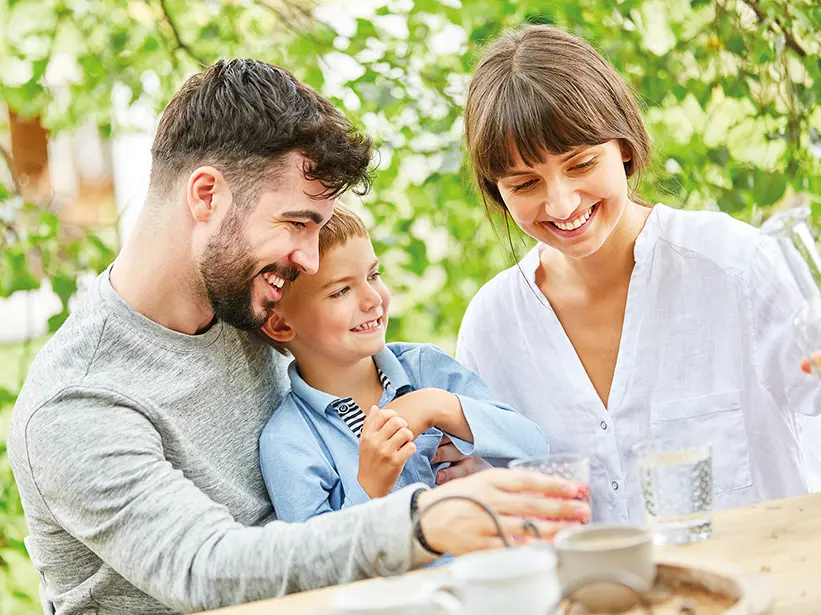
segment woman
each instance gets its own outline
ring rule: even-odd
[[[591,456],[593,519],[641,523],[644,513],[631,446],[644,439],[668,437],[713,443],[714,509],[721,509],[809,491],[799,439],[804,415],[821,413],[817,382],[799,371],[801,355],[791,335],[791,316],[800,300],[773,241],[755,229],[723,214],[679,211],[660,205],[650,209],[631,191],[627,179],[638,177],[650,159],[649,140],[633,96],[617,72],[587,43],[551,26],[530,26],[505,35],[491,46],[477,68],[467,96],[465,118],[467,145],[475,176],[488,208],[500,209],[539,244],[518,263],[489,282],[470,303],[460,331],[457,357],[476,371],[508,402],[542,427],[554,451],[583,451]]]

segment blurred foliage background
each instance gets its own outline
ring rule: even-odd
[[[360,2],[281,0],[0,0],[0,95],[10,111],[23,118],[36,117],[51,134],[70,132],[92,119],[105,139],[129,130],[112,110],[113,95],[159,112],[186,77],[220,57],[253,57],[281,65],[327,96],[373,137],[378,145],[378,180],[364,204],[394,297],[391,338],[436,342],[451,350],[466,303],[484,282],[512,262],[511,249],[522,255],[528,242],[500,222],[494,232],[470,183],[463,156],[462,105],[469,76],[483,45],[502,30],[525,22],[557,24],[593,43],[636,88],[654,144],[654,163],[638,191],[644,199],[687,208],[722,210],[755,224],[798,192],[808,192],[818,215],[821,211],[821,5],[815,0],[552,0],[404,0]],[[27,196],[9,150],[2,149],[0,192],[0,301],[49,281],[62,306],[48,323],[52,332],[65,320],[81,274],[101,271],[116,255],[118,236],[109,230],[64,223],[48,195]],[[24,553],[25,527],[11,472],[0,447],[0,613],[38,613],[37,579]],[[0,436],[31,357],[42,340],[0,347]],[[58,76],[69,85],[53,90],[49,73],[56,55],[71,57],[71,74]]]

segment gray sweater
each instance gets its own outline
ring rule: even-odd
[[[300,525],[276,521],[258,466],[258,435],[285,392],[284,360],[254,336],[220,323],[201,335],[189,336],[166,329],[137,313],[113,291],[106,271],[94,284],[81,305],[35,359],[15,408],[9,431],[8,452],[31,534],[25,543],[41,579],[41,597],[47,614],[164,614],[204,610],[376,575],[379,561],[384,572],[400,572],[430,560],[410,539],[409,500],[413,487],[343,512],[322,515]]]

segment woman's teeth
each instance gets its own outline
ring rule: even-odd
[[[285,282],[284,279],[277,276],[272,273],[267,272],[262,274],[264,279],[272,286],[276,288],[281,289]]]
[[[570,222],[555,222],[557,221],[550,222],[562,230],[569,231],[577,229],[587,221],[591,215],[596,205],[589,207],[589,209],[574,220]]]
[[[381,325],[381,318],[370,321],[351,329],[354,332],[361,332],[377,328]]]

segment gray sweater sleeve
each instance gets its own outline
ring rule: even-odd
[[[106,389],[65,390],[32,413],[25,426],[26,462],[37,493],[54,520],[133,585],[173,609],[189,613],[377,575],[377,561],[385,572],[400,572],[429,559],[412,547],[409,504],[411,487],[380,500],[298,524],[276,521],[262,527],[245,527],[234,520],[225,507],[214,502],[186,476],[186,468],[175,468],[166,460],[163,441],[146,410],[136,407],[133,401]]]

